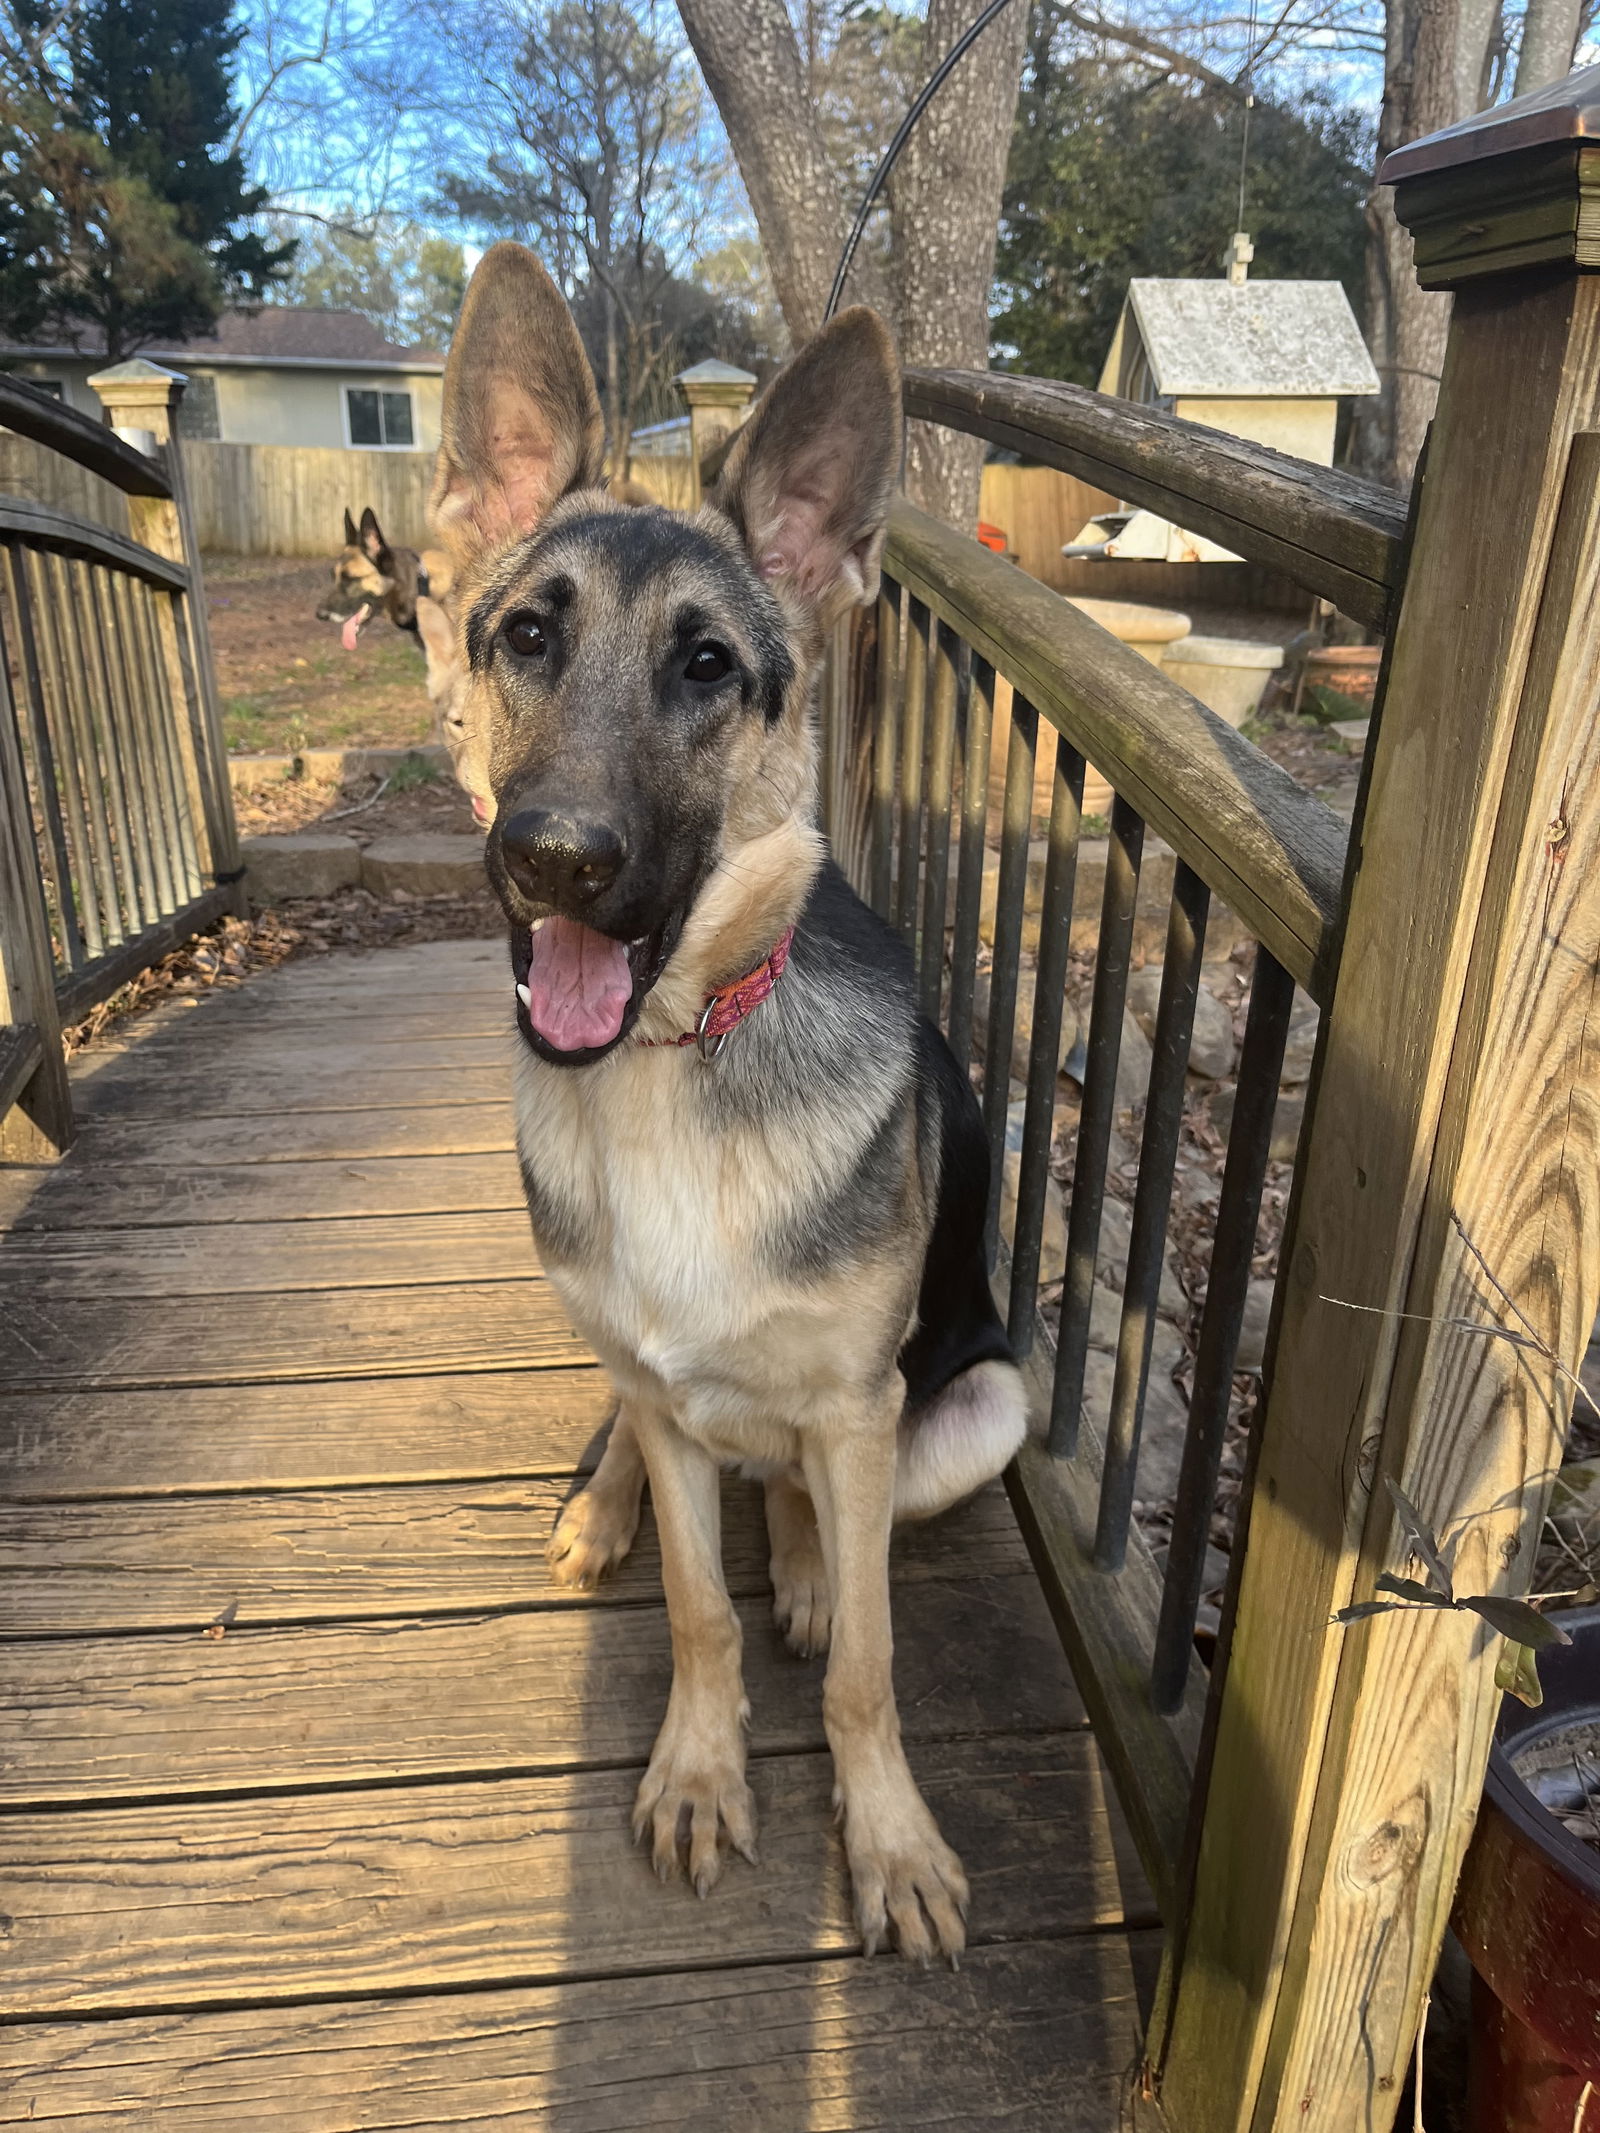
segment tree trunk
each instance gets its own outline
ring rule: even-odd
[[[1409,485],[1436,402],[1449,316],[1449,295],[1420,289],[1412,262],[1410,241],[1395,221],[1389,189],[1375,187],[1368,207],[1368,333],[1382,384],[1380,394],[1359,411],[1356,458],[1365,470],[1400,486]],[[1378,159],[1412,139],[1455,123],[1480,108],[1489,90],[1486,76],[1490,39],[1499,14],[1497,0],[1389,0],[1383,101],[1378,137]]]
[[[989,305],[1002,192],[1013,130],[1029,9],[1015,0],[954,69],[924,114],[903,152],[892,189],[892,254],[897,279],[901,354],[906,363],[986,369],[989,358]],[[922,507],[965,531],[976,525],[983,458],[982,442],[921,422],[907,428],[906,487]],[[929,0],[920,72],[925,80],[981,10],[985,0]]]
[[[1529,0],[1524,22],[1520,52],[1513,93],[1520,96],[1563,79],[1573,68],[1581,16],[1581,0]]]
[[[895,328],[904,361],[988,367],[988,307],[1002,188],[1010,143],[1027,21],[1025,0],[1016,0],[963,60],[925,113],[901,158],[892,192],[894,302],[883,288],[875,261],[859,252],[845,297],[874,304]],[[857,201],[845,197],[826,150],[806,88],[806,65],[784,0],[679,0],[682,19],[729,135],[753,210],[786,324],[797,345],[818,330]],[[967,531],[975,524],[982,453],[979,443],[911,425],[905,484],[914,501]],[[977,15],[983,0],[930,0],[923,50],[924,77]]]
[[[785,323],[797,347],[819,330],[854,204],[846,204],[817,124],[795,33],[783,0],[679,0],[684,27],[727,130],[752,207]],[[847,296],[889,310],[873,262],[859,257]]]

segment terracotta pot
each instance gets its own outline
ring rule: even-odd
[[[1587,2084],[1600,2084],[1600,1853],[1564,1826],[1548,1804],[1579,1785],[1582,1767],[1600,1780],[1600,1606],[1564,1611],[1557,1618],[1573,1638],[1571,1646],[1547,1648],[1539,1657],[1546,1702],[1536,1711],[1508,1699],[1497,1731],[1480,1816],[1458,1890],[1455,1927],[1475,1970],[1469,2077],[1471,2133],[1596,2133],[1600,2126],[1600,2088],[1586,2096]]]

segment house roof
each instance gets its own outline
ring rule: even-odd
[[[179,343],[154,343],[140,352],[155,360],[184,364],[263,365],[278,367],[442,371],[444,354],[432,348],[407,348],[391,342],[368,317],[349,311],[305,306],[269,305],[255,312],[232,311],[223,315],[214,334]],[[40,358],[101,357],[105,346],[100,336],[86,331],[74,345],[64,340],[32,345],[0,342],[0,354]]]
[[[1376,393],[1380,384],[1343,288],[1337,282],[1192,280],[1137,278],[1130,281],[1127,303],[1142,340],[1157,393],[1163,396],[1321,397]]]

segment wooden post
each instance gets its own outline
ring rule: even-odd
[[[758,381],[753,374],[715,359],[709,359],[679,374],[674,380],[688,405],[690,414],[691,509],[697,509],[701,501],[702,469],[707,455],[740,427],[748,414]]]
[[[180,621],[173,600],[160,601],[161,631],[175,705],[188,705],[189,719],[180,722],[192,808],[205,827],[210,879],[233,887],[233,909],[241,916],[248,911],[218,702],[203,583],[176,426],[177,409],[187,380],[144,359],[134,359],[89,378],[118,435],[160,462],[171,481],[172,499],[129,497],[132,537],[185,569],[189,581]]]
[[[40,1058],[12,1108],[0,1108],[0,1161],[38,1162],[61,1154],[72,1141],[74,1126],[71,1095],[62,1048],[48,922],[8,664],[0,656],[0,1039],[10,1029],[35,1031]]]
[[[1477,1807],[1494,1716],[1499,1638],[1474,1614],[1412,1610],[1330,1629],[1332,1611],[1371,1596],[1380,1571],[1405,1572],[1408,1552],[1384,1480],[1397,1481],[1437,1534],[1459,1534],[1455,1588],[1468,1595],[1524,1591],[1579,1362],[1600,1300],[1600,745],[1600,280],[1582,246],[1596,178],[1599,69],[1393,155],[1384,168],[1430,284],[1456,290],[1446,361],[1348,894],[1345,936],[1288,1236],[1232,1637],[1186,1914],[1178,1922],[1151,2068],[1174,2133],[1381,2133],[1391,2122]]]

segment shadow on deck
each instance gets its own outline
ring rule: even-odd
[[[56,1171],[0,1171],[5,1594],[0,1682],[0,1903],[8,1948],[0,1979],[0,2124],[287,2130],[557,2125],[565,2133],[697,2127],[1107,2133],[1125,2122],[1154,1915],[1002,1492],[896,1542],[897,1685],[912,1765],[973,1882],[973,1948],[958,1976],[855,1955],[820,1718],[820,1666],[790,1659],[771,1627],[757,1492],[726,1484],[726,1571],[744,1621],[762,1866],[734,1864],[710,1901],[658,1885],[627,1839],[627,1810],[667,1694],[670,1652],[649,1519],[629,1565],[596,1595],[553,1588],[542,1551],[557,1508],[594,1455],[608,1391],[534,1264],[511,1145],[503,949],[453,944],[301,965],[131,1027],[127,1045],[79,1062],[80,1142]]]

